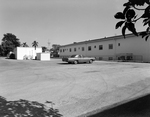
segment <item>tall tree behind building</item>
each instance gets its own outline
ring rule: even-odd
[[[23,47],[29,47],[27,43],[25,42],[20,45]]]
[[[9,33],[6,34],[5,33],[3,38],[2,39],[1,45],[0,49],[1,47],[0,51],[1,49],[0,53],[1,55],[6,56],[9,52],[15,50],[13,49],[20,46],[20,42],[18,38],[13,34]]]
[[[42,52],[44,52],[48,50],[47,47],[43,46],[42,47]]]
[[[33,41],[32,46],[33,47],[35,48],[35,51],[37,46],[38,48],[38,42],[37,41]]]
[[[58,44],[53,44],[51,50],[50,48],[51,53],[51,57],[59,57],[59,49],[60,45]]]

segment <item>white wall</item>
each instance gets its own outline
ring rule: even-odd
[[[150,36],[149,38],[146,42],[145,39],[140,36],[130,36],[126,38],[120,38],[118,39],[114,37],[114,40],[113,38],[101,41],[91,41],[91,44],[89,41],[87,44],[85,43],[76,44],[62,47],[59,48],[62,49],[66,49],[66,51],[64,52],[60,52],[60,57],[73,55],[74,54],[81,54],[85,56],[92,56],[97,58],[102,57],[103,57],[103,60],[108,60],[109,57],[113,57],[113,59],[118,59],[116,58],[118,54],[122,54],[131,53],[136,57],[142,61],[146,62],[150,62]],[[109,44],[113,44],[113,49],[109,49]],[[99,50],[99,45],[103,45],[103,50]],[[91,46],[91,51],[88,51],[88,46]],[[72,52],[69,52],[69,48],[73,49],[72,50]],[[86,50],[82,51],[82,47],[86,48],[84,49]],[[75,52],[74,53],[74,49],[75,47],[77,51]],[[120,46],[118,45],[120,42]],[[96,49],[95,47],[96,45]]]
[[[145,42],[145,38],[141,38],[140,36],[136,37],[137,36],[133,37],[132,37],[124,39],[119,39],[115,42],[118,43],[120,43],[120,46],[116,46],[116,53],[133,53],[134,55],[141,56],[143,57],[143,61],[147,61],[150,62],[150,38],[146,41]]]
[[[16,59],[21,60],[23,60],[25,56],[29,56],[33,58],[31,59],[35,59],[36,53],[42,53],[42,48],[36,48],[36,51],[35,48],[29,47],[18,47],[14,49],[14,54],[15,52]]]
[[[65,56],[63,57],[68,56],[75,54],[79,54],[86,55],[86,50],[85,52],[86,48],[86,45],[84,44],[80,44],[82,45],[76,45],[60,48],[63,50],[64,48],[65,51],[64,52],[60,52],[60,56]],[[82,51],[82,47],[84,47],[84,51]],[[74,51],[74,48],[76,48],[76,51]],[[71,53],[70,51],[71,48]]]
[[[37,60],[46,61],[50,60],[50,53],[37,53]]]

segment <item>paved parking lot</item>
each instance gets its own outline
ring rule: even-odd
[[[54,108],[59,109],[60,113],[64,115],[64,117],[73,117],[81,115],[85,116],[84,114],[88,115],[89,114],[98,112],[114,106],[117,104],[123,103],[146,94],[150,92],[150,63],[141,63],[119,62],[114,62],[96,61],[92,64],[76,64],[78,65],[64,63],[59,59],[51,59],[51,61],[47,61],[25,60],[12,60],[8,59],[0,58],[0,95],[3,96],[9,100],[16,100],[20,99],[35,100],[40,102],[51,101],[55,103]]]

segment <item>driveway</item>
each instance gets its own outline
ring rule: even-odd
[[[150,93],[150,63],[140,63],[120,62],[116,62],[96,61],[92,64],[76,64],[78,65],[64,63],[59,59],[51,59],[51,61],[21,60],[12,60],[8,59],[0,58],[0,95],[4,97],[8,100],[15,100],[22,99],[33,100],[38,101],[43,103],[47,100],[55,103],[54,108],[59,109],[60,113],[66,117],[85,116],[96,113],[109,108],[113,107]]]

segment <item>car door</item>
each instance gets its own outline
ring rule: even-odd
[[[78,62],[81,63],[82,61],[81,55],[78,55]]]
[[[85,60],[83,56],[81,54],[80,57],[80,61],[81,63],[85,62]]]

